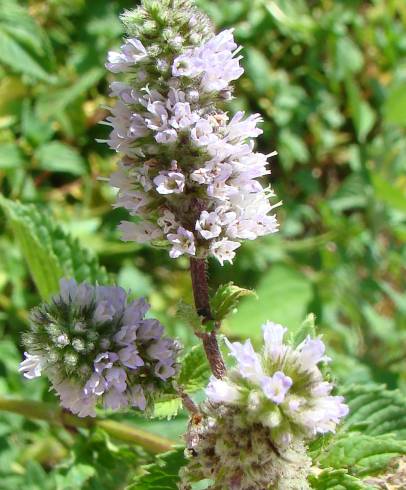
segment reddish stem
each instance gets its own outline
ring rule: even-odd
[[[209,294],[207,275],[207,263],[205,259],[191,258],[190,263],[190,267],[194,299],[197,312],[202,319],[203,325],[213,319],[210,307]],[[215,331],[210,332],[196,333],[202,340],[206,355],[213,373],[215,377],[220,378],[224,377],[226,370],[225,366],[218,344]]]

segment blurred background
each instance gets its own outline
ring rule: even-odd
[[[260,324],[269,319],[296,329],[310,311],[316,314],[319,331],[328,340],[334,360],[334,375],[340,380],[357,383],[379,382],[406,392],[406,246],[406,3],[402,0],[275,0],[202,0],[197,3],[210,15],[218,29],[234,26],[236,38],[242,45],[246,74],[239,82],[229,109],[261,113],[265,120],[258,146],[265,154],[277,149],[279,156],[273,159],[271,182],[284,205],[277,210],[281,226],[280,234],[243,244],[232,267],[210,263],[210,280],[213,288],[228,281],[257,291],[259,299],[245,298],[238,312],[224,324],[224,333],[231,337],[260,337]],[[166,252],[119,241],[116,226],[127,213],[111,209],[115,191],[96,178],[112,173],[118,157],[95,138],[105,138],[108,129],[98,124],[107,114],[109,77],[103,65],[108,50],[119,46],[122,32],[117,15],[125,8],[135,7],[135,1],[113,0],[0,0],[0,191],[6,198],[36,205],[95,254],[122,286],[150,299],[155,314],[188,346],[197,342],[176,314],[178,299],[191,299],[187,260],[170,260]],[[99,430],[88,436],[76,435],[10,414],[0,413],[0,489],[121,489],[139,462],[149,461],[147,455],[133,448],[117,445]],[[22,354],[19,337],[26,327],[28,310],[39,302],[39,295],[0,207],[0,395],[55,402],[44,380],[23,382],[17,370]],[[182,414],[169,424],[165,421],[146,422],[131,415],[117,416],[162,433],[175,438],[184,430],[186,417]],[[109,453],[114,450],[122,464],[110,468]]]

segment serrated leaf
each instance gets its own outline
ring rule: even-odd
[[[398,439],[406,441],[406,398],[403,394],[396,390],[386,390],[383,386],[375,385],[357,385],[342,391],[350,410],[350,414],[346,417],[343,428],[347,430],[358,430],[361,426],[363,434],[374,436],[388,435],[392,435]]]
[[[219,286],[210,303],[213,317],[216,321],[221,321],[230,314],[235,311],[241,299],[247,296],[255,296],[255,292],[240,287],[231,282],[230,283]]]
[[[199,331],[202,327],[202,323],[201,319],[198,314],[195,307],[189,304],[182,300],[179,300],[177,307],[177,315],[186,325],[190,325],[195,331]]]
[[[47,300],[50,295],[56,292],[59,288],[58,282],[61,277],[73,277],[78,281],[108,283],[108,277],[104,268],[100,266],[97,259],[87,250],[82,248],[79,242],[63,231],[61,227],[54,223],[49,213],[43,212],[32,205],[26,205],[8,200],[0,196],[0,206],[4,211],[24,257],[26,261],[33,279],[42,297]]]
[[[35,156],[38,161],[38,167],[43,170],[53,172],[65,172],[74,175],[80,176],[86,173],[86,169],[85,162],[76,149],[68,145],[58,141],[52,141],[52,142],[44,144],[36,151]]]
[[[156,418],[161,418],[170,419],[176,416],[182,407],[182,400],[178,397],[176,398],[172,398],[165,400],[157,401],[154,406],[153,417]]]
[[[182,361],[182,366],[177,383],[184,389],[186,393],[192,393],[204,388],[207,384],[211,371],[203,348],[200,344],[192,348]]]
[[[179,471],[186,463],[183,447],[180,447],[175,450],[163,454],[158,457],[155,463],[143,467],[141,468],[147,473],[137,478],[127,487],[127,490],[178,490],[179,475]]]
[[[319,448],[319,454],[314,458],[322,468],[348,469],[349,473],[356,476],[375,474],[384,470],[393,458],[406,454],[406,397],[397,391],[386,390],[383,386],[375,385],[352,386],[342,392],[349,407],[350,411],[341,428],[339,435],[335,437],[326,438],[326,445]]]
[[[318,476],[310,475],[309,480],[314,490],[371,490],[374,488],[362,482],[362,480],[348,474],[346,470],[333,470],[330,469],[322,471]]]
[[[292,337],[292,345],[297,346],[302,342],[309,336],[314,338],[316,335],[316,330],[315,321],[316,319],[314,314],[309,314],[305,320],[294,334]]]
[[[20,72],[34,77],[38,79],[50,82],[53,79],[32,56],[7,32],[0,26],[0,62],[7,65],[14,71]]]
[[[206,387],[210,376],[211,372],[203,347],[200,345],[196,345],[187,353],[181,361],[181,370],[177,382],[181,390],[188,394],[192,394]],[[171,418],[177,415],[182,406],[182,400],[178,395],[174,394],[163,398],[155,403],[153,418]]]
[[[45,32],[29,13],[28,9],[20,5],[14,0],[1,0],[0,5],[0,20],[1,28],[8,32],[23,45],[37,56],[45,56],[49,60],[53,55],[50,44]]]
[[[387,436],[370,436],[354,432],[354,433],[337,438],[318,460],[318,464],[324,468],[329,467],[339,469],[347,468],[353,475],[360,476],[374,474],[385,469],[393,458],[406,454],[406,442],[397,440],[393,437]]]

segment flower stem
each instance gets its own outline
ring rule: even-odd
[[[112,437],[122,441],[138,445],[142,447],[148,452],[154,454],[169,451],[175,442],[129,425],[110,420],[95,418],[80,418],[51,404],[41,402],[26,400],[9,399],[0,397],[0,410],[16,413],[26,417],[26,418],[44,420],[52,424],[63,426],[67,428],[101,428]]]
[[[196,310],[199,316],[202,317],[202,323],[205,324],[213,319],[210,307],[208,283],[207,278],[207,264],[206,259],[190,258],[190,268],[193,292]],[[226,369],[218,344],[215,331],[209,332],[200,332],[196,333],[202,340],[206,355],[213,373],[217,378],[221,378],[225,375]]]

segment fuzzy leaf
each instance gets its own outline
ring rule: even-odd
[[[211,372],[203,349],[201,345],[196,345],[185,355],[181,362],[182,367],[177,382],[180,388],[188,394],[192,394],[202,389],[207,385]],[[155,403],[153,418],[165,418],[169,419],[176,416],[182,407],[182,401],[176,393],[172,395],[168,395]]]
[[[239,303],[240,299],[246,296],[255,296],[255,292],[237,286],[232,282],[219,286],[214,296],[211,300],[211,308],[214,319],[218,321],[222,320],[234,311],[235,311]]]
[[[178,475],[181,468],[186,462],[184,455],[184,447],[180,447],[175,450],[158,456],[155,463],[145,466],[142,468],[147,473],[137,478],[127,487],[127,490],[177,490],[178,488],[179,476]]]
[[[341,429],[341,433],[336,437],[325,438],[324,443],[319,444],[318,456],[313,455],[318,464],[323,468],[348,469],[350,474],[357,476],[376,474],[384,470],[393,458],[406,454],[406,398],[398,390],[390,391],[379,385],[351,386],[342,392],[350,408],[350,412]]]
[[[403,394],[396,390],[386,390],[383,386],[375,385],[356,385],[347,389],[342,392],[350,409],[350,413],[345,420],[344,429],[351,430],[362,430],[363,434],[374,436],[391,435],[400,440],[406,441],[406,398]]]
[[[73,277],[78,281],[82,281],[108,283],[108,277],[104,268],[100,266],[97,259],[87,250],[82,248],[79,242],[63,231],[61,227],[54,223],[49,213],[43,212],[32,205],[26,205],[8,200],[0,196],[0,207],[4,210],[19,247],[27,263],[33,279],[42,297],[46,299],[59,289],[59,279],[64,276]]]
[[[292,345],[297,346],[302,342],[309,336],[314,337],[316,336],[315,315],[313,314],[309,314],[298,330],[293,334]]]
[[[333,442],[330,447],[325,450],[318,461],[319,465],[324,468],[332,467],[338,469],[346,468],[354,475],[358,476],[375,474],[385,469],[393,458],[406,454],[406,442],[397,440],[393,437],[383,436],[369,436],[358,433],[354,433],[349,435],[344,435]]]
[[[211,372],[203,349],[201,345],[196,345],[185,355],[181,362],[182,367],[177,382],[180,388],[188,394],[192,394],[202,389],[207,385]],[[169,419],[175,417],[182,407],[182,399],[175,393],[172,395],[166,395],[155,403],[153,418],[165,418]]]
[[[176,416],[182,407],[182,400],[178,397],[172,397],[170,398],[157,401],[154,406],[153,417],[156,418],[166,419],[170,419]]]
[[[182,361],[182,368],[179,375],[178,384],[188,393],[193,393],[205,387],[210,376],[210,368],[203,348],[200,344],[192,348]]]
[[[196,311],[195,307],[190,304],[180,300],[177,306],[177,315],[186,325],[190,325],[195,331],[201,330],[201,326],[202,324],[201,319]]]

